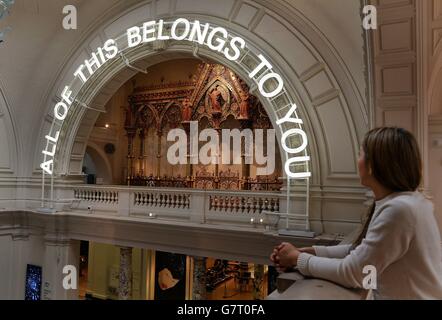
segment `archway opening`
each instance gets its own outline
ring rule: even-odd
[[[91,156],[102,164],[95,162],[95,166],[103,171],[106,163],[110,163],[113,180],[105,179],[97,173],[100,181],[106,184],[157,187],[189,187],[199,189],[246,190],[261,191],[279,191],[282,187],[283,166],[282,161],[271,121],[259,99],[251,93],[246,83],[236,74],[226,66],[193,58],[185,58],[166,61],[150,67],[147,74],[138,73],[123,84],[115,93],[106,104],[106,113],[99,115],[88,141],[88,145],[94,145],[98,149],[105,150],[104,159],[98,159],[97,150],[87,147],[84,163],[88,162]],[[174,136],[169,134],[174,130],[180,130],[187,135],[185,150],[177,150],[173,156],[179,156],[180,151],[184,152],[184,162],[170,163],[171,153],[177,144]],[[207,141],[201,141],[201,134],[206,130],[212,130],[218,139],[208,153],[201,151],[207,149]],[[196,150],[191,150],[190,145],[195,137],[198,145]],[[201,157],[207,155],[212,158],[208,165]]]
[[[83,162],[83,172],[85,175],[87,185],[88,184],[108,185],[112,184],[113,178],[113,173],[110,165],[110,161],[109,156],[100,150],[98,146],[92,141],[86,149],[86,150]],[[92,143],[95,147],[91,147]]]

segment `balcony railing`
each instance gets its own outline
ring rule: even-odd
[[[278,213],[286,200],[285,195],[279,192],[234,191],[186,189],[178,189],[136,187],[83,185],[74,187],[73,192],[74,199],[73,210],[88,212],[92,214],[133,217],[149,219],[184,221],[209,224],[227,224],[237,226],[246,226],[256,228],[262,227],[263,229],[274,223],[274,216],[266,213]]]
[[[192,188],[214,190],[248,190],[261,192],[268,191],[280,191],[283,186],[282,181],[278,178],[279,174],[272,177],[263,176],[259,176],[255,178],[242,178],[237,174],[228,171],[226,172],[221,172],[219,176],[203,172],[194,177],[176,177],[162,176],[164,177],[144,176],[139,175],[132,177],[126,179],[125,184],[135,187],[168,188]]]

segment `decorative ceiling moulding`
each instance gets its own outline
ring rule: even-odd
[[[379,45],[380,51],[384,54],[391,53],[395,53],[407,51],[411,52],[416,49],[414,48],[415,44],[414,35],[413,31],[415,27],[415,18],[410,17],[403,19],[390,20],[384,23],[379,26],[379,31],[380,35],[379,40]],[[408,37],[396,37],[396,35],[401,34],[407,30]]]
[[[420,129],[416,121],[418,117],[417,107],[418,101],[418,84],[416,80],[418,59],[416,26],[416,1],[378,1],[379,27],[377,31],[372,33],[374,45],[375,69],[374,75],[376,102],[376,126],[396,125],[405,127],[418,135]],[[420,144],[423,145],[423,136],[420,136]]]
[[[442,28],[438,28],[433,30],[433,35],[432,39],[433,45],[433,56],[438,56],[437,53],[437,51],[439,51],[440,44],[442,43],[441,41],[442,39]]]
[[[384,66],[381,71],[382,82],[381,92],[383,97],[396,96],[416,96],[416,90],[415,71],[414,72],[415,64],[396,64],[398,65]]]
[[[442,1],[440,0],[431,0],[432,2],[433,16],[433,20],[437,21],[438,20],[442,20]]]
[[[442,133],[442,115],[438,116],[430,116],[429,119],[429,126],[431,131],[434,132]]]
[[[416,0],[400,0],[393,1],[389,0],[375,0],[373,1],[379,9],[394,9],[401,8],[402,10],[406,9],[407,10],[411,10],[410,7],[414,7],[415,3]],[[421,1],[419,0],[417,0],[417,1]]]

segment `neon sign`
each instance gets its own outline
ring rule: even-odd
[[[145,22],[142,26],[135,26],[127,29],[123,39],[127,50],[148,43],[156,41],[166,41],[170,40],[195,42],[223,55],[229,61],[238,62],[241,56],[241,51],[247,47],[245,40],[240,37],[230,35],[225,28],[212,26],[208,23],[203,24],[199,21],[190,21],[184,18],[180,18],[172,22],[166,22],[162,20]],[[303,121],[297,116],[297,104],[291,104],[289,111],[283,118],[279,119],[276,123],[283,131],[282,124],[293,124],[298,127],[283,132],[281,140],[283,149],[290,155],[284,166],[286,174],[291,178],[307,178],[311,176],[308,167],[301,171],[293,172],[291,167],[304,163],[308,163],[310,159],[306,152],[308,144],[307,133],[302,129]],[[54,161],[60,137],[61,127],[76,99],[74,93],[74,89],[66,85],[61,93],[61,100],[54,107],[53,112],[54,118],[61,123],[60,130],[56,130],[45,136],[46,148],[42,151],[44,159],[40,166],[45,174],[54,175]],[[109,39],[75,70],[73,74],[75,80],[80,81],[81,85],[86,84],[97,71],[110,60],[114,59],[125,50],[115,39]],[[247,72],[250,79],[257,83],[259,92],[264,98],[273,99],[279,95],[284,89],[284,82],[281,76],[275,72],[273,66],[262,54],[258,54],[258,65],[252,70]],[[299,147],[289,146],[287,142],[291,136],[297,136],[301,142]],[[271,81],[272,85],[268,85]]]

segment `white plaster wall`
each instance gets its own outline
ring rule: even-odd
[[[13,264],[12,253],[11,236],[0,236],[0,255],[3,259],[0,259],[0,300],[5,300],[11,298],[11,287],[12,283],[11,283],[9,275],[13,274]]]
[[[36,265],[43,267],[45,248],[43,238],[37,235],[32,235],[27,238],[13,240],[12,235],[0,235],[0,251],[2,259],[0,261],[0,300],[24,300],[25,294],[25,290],[26,268],[28,264]]]

